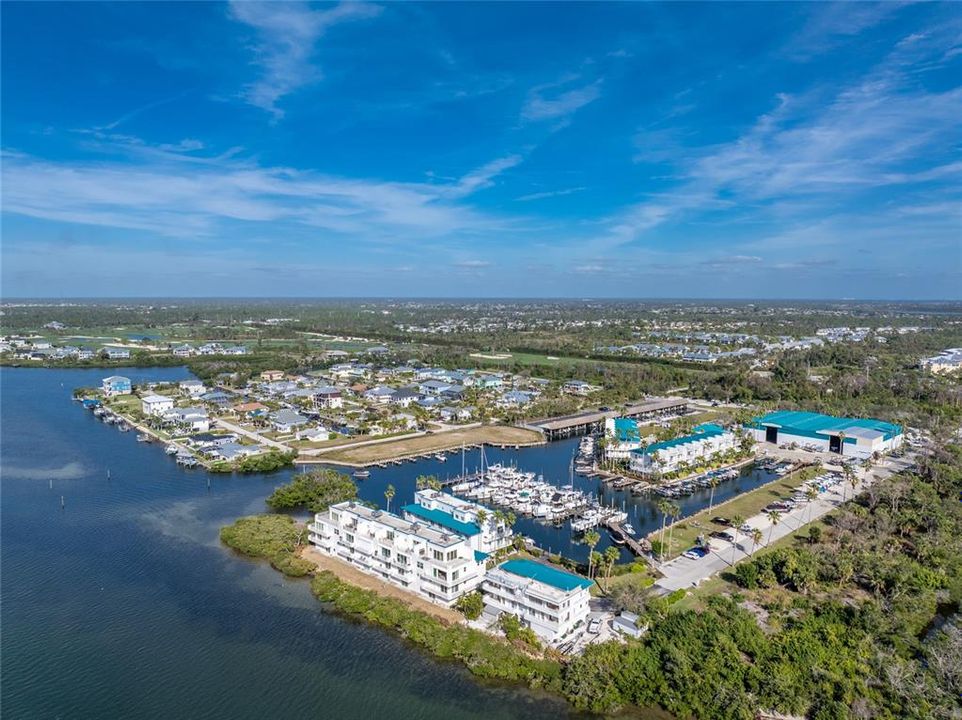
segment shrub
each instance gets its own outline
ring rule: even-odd
[[[328,469],[308,473],[298,474],[288,483],[277,488],[267,499],[267,505],[274,509],[291,509],[305,507],[312,512],[321,512],[333,504],[354,499],[357,492],[356,486],[349,476]]]
[[[483,600],[480,591],[466,594],[459,598],[455,606],[467,619],[472,620],[477,619],[483,613]]]

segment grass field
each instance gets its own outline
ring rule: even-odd
[[[666,557],[674,557],[692,547],[699,535],[706,535],[712,532],[727,529],[711,522],[711,517],[720,516],[731,519],[737,515],[747,519],[761,512],[763,508],[774,500],[791,495],[803,481],[796,472],[780,478],[767,485],[742,494],[723,503],[717,504],[710,510],[706,509],[676,524],[672,533],[671,544],[666,553]],[[659,539],[660,529],[649,534],[650,539]],[[668,543],[669,533],[666,525],[664,541]]]
[[[318,455],[318,459],[357,464],[367,464],[414,455],[459,448],[462,444],[469,445],[484,443],[499,445],[529,444],[541,442],[543,438],[540,433],[516,427],[490,425],[427,435],[356,447],[349,447]]]

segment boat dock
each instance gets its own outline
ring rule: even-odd
[[[589,411],[531,422],[524,426],[542,432],[548,440],[552,440],[589,433],[603,429],[605,421],[610,418],[628,417],[638,420],[650,420],[670,415],[686,414],[688,410],[689,400],[679,397],[660,397],[629,404],[621,408],[607,410]]]
[[[605,523],[617,544],[625,544],[634,555],[639,556],[643,556],[648,555],[651,549],[650,544],[646,539],[640,541],[636,539],[625,530],[621,523],[614,519],[610,519]]]

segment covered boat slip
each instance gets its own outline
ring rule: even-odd
[[[601,429],[608,418],[632,418],[638,420],[654,419],[663,416],[687,413],[689,401],[684,398],[672,397],[653,398],[614,409],[583,412],[529,423],[527,427],[541,431],[548,440],[583,434]]]

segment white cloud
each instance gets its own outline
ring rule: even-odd
[[[601,94],[601,79],[575,87],[570,87],[579,77],[573,76],[557,82],[538,86],[529,91],[522,113],[523,119],[535,121],[566,118],[585,106],[599,98]]]
[[[576,187],[572,188],[568,188],[551,191],[538,192],[525,195],[516,198],[516,201],[525,202],[549,198],[553,197],[570,195],[579,192],[584,191],[586,187]]]
[[[252,2],[244,0],[233,0],[230,5],[231,18],[255,28],[259,39],[253,49],[256,57],[255,63],[261,67],[261,78],[244,88],[243,97],[250,104],[268,111],[277,119],[283,116],[283,111],[277,107],[278,100],[292,92],[321,78],[321,71],[311,61],[317,42],[329,28],[346,21],[376,17],[383,10],[380,6],[367,3],[342,3],[328,10],[313,10],[304,2]]]
[[[492,264],[488,261],[480,260],[462,260],[454,263],[454,266],[461,268],[474,269],[489,267]]]
[[[351,179],[282,167],[264,167],[232,156],[206,157],[170,152],[123,140],[112,149],[132,155],[132,159],[95,162],[51,161],[20,153],[3,152],[3,211],[48,220],[147,231],[171,237],[216,237],[233,223],[272,223],[280,227],[320,228],[361,241],[440,238],[452,234],[504,231],[507,223],[458,202],[473,192],[489,185],[497,174],[521,161],[516,155],[496,160],[454,182],[430,184]],[[194,148],[189,141],[177,147]]]

